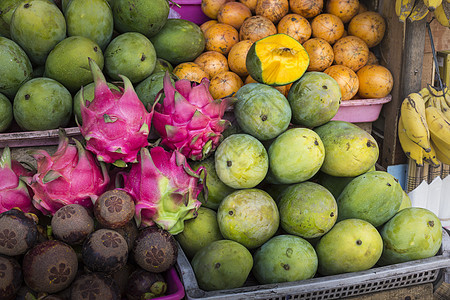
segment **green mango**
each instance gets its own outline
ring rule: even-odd
[[[313,247],[309,242],[302,238],[294,235],[289,235],[279,235],[272,238],[260,247],[254,254],[254,262],[253,273],[258,282],[262,284],[299,281],[311,278],[316,274],[318,263],[317,255]]]
[[[412,203],[410,198],[407,193],[403,190],[403,195],[401,204],[399,208],[399,211],[409,207],[412,207]]]
[[[345,121],[330,121],[322,125],[313,129],[320,137],[324,145],[326,155],[322,166],[320,170],[325,173],[333,176],[342,177],[354,177],[362,174],[366,172],[375,165],[379,154],[379,148],[375,139],[368,133],[356,125]]]
[[[432,212],[426,209],[417,207],[409,207],[400,211],[381,228],[380,232],[384,246],[382,255],[379,261],[379,265],[386,265],[433,257],[438,251],[442,242],[442,226],[438,217]]]
[[[150,40],[144,35],[137,32],[128,32],[119,35],[111,41],[105,50],[104,54],[105,62],[105,71],[108,76],[114,80],[121,80],[120,75],[125,76],[134,84],[138,83],[152,74],[156,64],[156,52]]]
[[[317,174],[317,182],[321,185],[328,189],[333,195],[336,199],[337,199],[344,189],[347,184],[351,182],[355,177],[339,177],[330,175],[320,171]],[[377,170],[376,169],[374,164],[371,169],[368,170],[368,172]]]
[[[158,33],[150,38],[150,39],[154,46],[158,57],[166,60],[175,66],[183,62],[191,62],[203,52],[206,44],[203,32],[198,25],[190,21],[182,19],[169,19]]]
[[[5,131],[8,129],[12,122],[13,118],[13,110],[11,101],[4,95],[0,93],[0,133]]]
[[[376,227],[382,225],[395,215],[399,209],[403,198],[403,191],[401,186],[395,178],[390,174],[384,171],[373,171],[361,175],[353,179],[344,189],[337,200],[338,204],[338,220],[354,218],[365,220],[369,222]]]
[[[237,92],[235,96],[237,100],[234,106],[235,116],[239,125],[243,131],[254,136],[261,141],[274,139],[287,129],[290,123],[292,114],[289,103],[284,95],[276,89],[270,86],[260,83],[249,83],[240,88]]]
[[[30,61],[27,55],[19,45],[10,39],[4,37],[0,37],[0,92],[12,100],[20,86],[32,78],[33,69]]]
[[[303,182],[296,184],[290,185],[282,195],[279,200],[278,206],[280,214],[280,222],[281,226],[286,232],[309,239],[322,236],[332,228],[337,220],[338,212],[338,207],[334,197],[327,189],[316,183],[310,182]]]
[[[113,21],[113,16],[111,8],[106,0],[92,0],[88,1],[82,0],[71,0],[64,14],[66,19],[68,36],[83,36],[89,38],[95,42],[104,50],[111,40],[114,26]]]
[[[72,113],[72,97],[69,91],[60,83],[50,78],[41,77],[32,79],[22,85],[16,94],[14,101],[13,108],[14,118],[20,127],[25,131],[44,130],[56,129],[60,127],[65,127],[70,121]]]
[[[383,249],[383,241],[379,233],[375,227],[366,221],[358,219],[347,219],[336,223],[334,227],[319,240],[316,246],[316,251],[319,263],[318,272],[323,275],[332,275],[351,272],[363,271],[371,268],[376,264],[382,253]]]
[[[230,240],[219,240],[212,242],[199,250],[195,255],[191,264],[200,288],[207,291],[227,289],[242,287],[244,284],[253,266],[253,258],[251,253],[242,245],[237,242]]]
[[[58,7],[51,2],[39,0],[25,0],[17,7],[12,17],[10,27],[11,38],[23,48],[32,62],[37,65],[44,65],[47,57],[51,50],[61,41],[66,37],[66,22],[64,16]]]
[[[148,77],[139,83],[135,87],[135,91],[141,101],[144,105],[148,111],[151,111],[153,105],[159,92],[163,89],[163,79],[166,72],[154,72]],[[173,73],[170,73],[172,83],[174,84],[177,78]]]
[[[88,38],[80,36],[71,36],[73,37],[68,37],[60,42],[55,47],[49,54],[45,64],[45,76],[56,80],[63,84],[71,93],[77,92],[81,87],[93,81],[93,77],[90,70],[89,63],[89,58],[93,59],[101,69],[103,69],[104,63],[104,57],[100,47],[95,42]]]
[[[306,72],[301,78],[293,83],[289,91],[287,99],[288,99],[292,112],[292,122],[295,124],[302,125],[308,127],[314,127],[322,125],[331,120],[336,114],[340,106],[342,96],[340,88],[336,80],[327,74],[322,72]]]
[[[114,24],[115,28],[119,33],[132,32],[138,32],[145,35],[149,38],[158,33],[165,24],[168,18],[170,8],[167,0],[113,0],[112,3],[112,8],[114,19]]]
[[[10,38],[10,24],[12,16],[15,10],[18,5],[22,0],[3,0],[1,1],[0,2],[0,36]]]
[[[251,189],[243,189],[234,191],[223,199],[218,208],[217,213],[217,218],[220,230],[224,238],[236,241],[249,249],[255,249],[260,246],[272,237],[278,230],[280,221],[279,212],[276,204],[272,197],[266,192],[256,188]]]
[[[176,239],[189,259],[192,259],[197,252],[202,248],[217,240],[222,240],[223,238],[220,231],[217,220],[217,214],[214,210],[201,206],[197,212],[197,217],[184,221],[184,227],[183,231],[175,236]]]
[[[61,8],[63,13],[65,13],[69,4],[72,1],[70,0],[61,0]]]
[[[268,152],[270,165],[267,180],[272,183],[280,183],[287,184],[303,182],[310,179],[318,172],[322,165],[326,156],[326,152],[320,137],[312,130],[307,128],[291,128],[277,136],[270,146]]]
[[[173,67],[171,63],[166,60],[161,58],[157,58],[155,66],[155,68],[152,74],[159,72],[163,72],[167,71],[172,72],[174,68]]]
[[[220,180],[216,172],[215,165],[215,160],[213,155],[201,161],[193,161],[190,165],[194,171],[197,171],[200,167],[204,167],[206,171],[207,177],[206,175],[207,196],[206,200],[203,192],[199,194],[198,201],[202,202],[202,206],[217,210],[222,200],[231,193],[235,190],[224,183]]]

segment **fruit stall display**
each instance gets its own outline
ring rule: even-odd
[[[395,79],[388,66],[380,64],[379,46],[386,34],[385,18],[359,1],[322,0],[202,0],[197,4],[205,19],[197,23],[184,19],[182,5],[164,0],[69,0],[5,0],[0,3],[0,133],[0,278],[0,299],[130,299],[261,298],[283,299],[290,296],[340,298],[403,286],[438,282],[449,265],[450,238],[436,215],[429,210],[411,206],[411,202],[396,177],[375,167],[381,151],[373,135],[339,114],[346,107],[356,106],[362,116],[366,107],[377,105],[379,111],[360,122],[375,121],[383,104],[390,101]],[[434,163],[448,163],[449,89],[430,86],[405,98],[398,127],[399,139],[408,156]],[[448,16],[448,0],[438,4],[431,0],[411,8],[404,20],[420,21],[432,6],[439,23],[447,27],[442,16]],[[397,17],[402,20],[411,1],[395,1]],[[17,149],[26,149],[19,158],[14,155]]]

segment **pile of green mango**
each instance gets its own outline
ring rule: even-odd
[[[162,87],[162,76],[152,76],[160,72],[173,71],[172,62],[163,59],[157,52],[161,44],[171,41],[170,37],[158,43],[154,38],[163,30],[168,31],[170,4],[169,0],[89,0],[1,0],[0,8],[0,132],[21,130],[28,131],[55,129],[61,127],[76,126],[75,118],[81,123],[78,103],[81,99],[81,88],[89,86],[93,81],[89,66],[88,58],[93,59],[104,72],[111,86],[117,86],[122,81],[119,75],[127,76],[135,87],[146,106],[153,104],[154,96]],[[183,24],[194,28],[203,38],[203,34],[197,25],[189,21],[181,20]],[[89,101],[93,99],[93,87],[90,85],[84,99]],[[202,53],[204,46],[204,39],[198,45],[198,51]],[[190,35],[186,38],[195,40],[195,36]]]

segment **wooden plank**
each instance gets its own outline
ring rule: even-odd
[[[405,44],[402,69],[400,98],[404,99],[410,92],[416,92],[421,89],[422,72],[424,53],[425,45],[425,41],[427,33],[426,24],[426,19],[415,22],[407,22],[405,33]]]
[[[380,57],[381,55],[380,64],[388,68],[391,72],[394,78],[394,84],[392,92],[391,90],[392,101],[384,105],[379,119],[374,124],[374,130],[377,130],[379,135],[383,137],[380,147],[380,158],[378,163],[385,168],[398,162],[398,146],[397,137],[397,117],[402,98],[400,94],[401,88],[401,81],[403,54],[404,48],[403,44],[404,38],[405,25],[399,21],[395,13],[395,1],[380,1],[378,11],[385,19],[386,23],[386,31],[385,36],[379,47]],[[404,155],[403,153],[400,148],[400,154]]]
[[[361,296],[346,298],[352,300],[403,300],[407,299],[412,300],[434,300],[433,291],[433,286],[430,282],[429,284],[425,284],[409,287],[402,288],[374,293],[369,294]]]
[[[384,137],[385,141],[383,145],[383,155],[391,155],[382,160],[385,166],[406,163],[406,157],[399,143],[397,132],[397,127],[400,107],[403,100],[409,93],[418,91],[421,87],[424,52],[426,33],[426,19],[414,22],[406,22],[405,31],[405,38],[402,63],[400,86],[398,93],[398,101],[393,104],[394,105],[386,116]]]

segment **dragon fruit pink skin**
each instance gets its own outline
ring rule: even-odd
[[[147,111],[144,105],[139,99],[135,92],[132,84],[127,77],[121,76],[124,83],[124,88],[122,92],[115,91],[110,89],[107,84],[103,73],[94,60],[89,59],[90,67],[94,78],[95,86],[95,95],[92,102],[86,101],[82,101],[80,107],[83,124],[79,125],[80,131],[86,141],[86,149],[91,151],[96,155],[98,160],[108,163],[113,163],[120,167],[125,167],[128,162],[136,162],[136,158],[140,148],[147,146],[152,114]]]
[[[30,173],[18,162],[11,159],[11,155],[9,147],[5,147],[0,158],[0,213],[2,213],[16,207],[27,213],[36,211],[32,203],[32,199],[26,184],[25,185],[24,181],[19,177]]]
[[[37,173],[31,177],[22,177],[34,192],[33,205],[43,213],[52,215],[60,208],[66,205],[74,203],[79,204],[91,210],[95,201],[106,189],[109,183],[109,176],[105,164],[98,162],[93,154],[85,150],[79,141],[73,138],[75,145],[69,144],[69,140],[63,131],[60,131],[60,139],[58,147],[55,153],[51,155],[44,150],[37,150],[32,153],[37,162]]]
[[[197,199],[200,192],[207,187],[203,185],[206,173],[203,167],[194,172],[187,163],[186,159],[182,154],[177,151],[168,152],[161,147],[154,147],[149,150],[143,147],[138,158],[138,163],[132,165],[128,173],[124,172],[120,174],[123,180],[123,190],[129,193],[135,200],[135,218],[140,227],[152,226],[156,224],[174,235],[184,230],[184,220],[190,219],[196,216],[196,213],[201,204]]]
[[[177,150],[187,157],[193,160],[202,160],[212,153],[218,145],[221,139],[221,133],[229,126],[230,122],[222,118],[226,110],[232,103],[233,98],[217,99],[215,101],[209,92],[209,79],[203,78],[200,84],[192,83],[186,79],[182,79],[175,82],[175,88],[171,83],[169,73],[166,72],[163,83],[164,93],[164,99],[162,101],[155,101],[152,111],[153,115],[153,124],[155,129],[162,138],[161,144],[166,146],[173,150]]]

